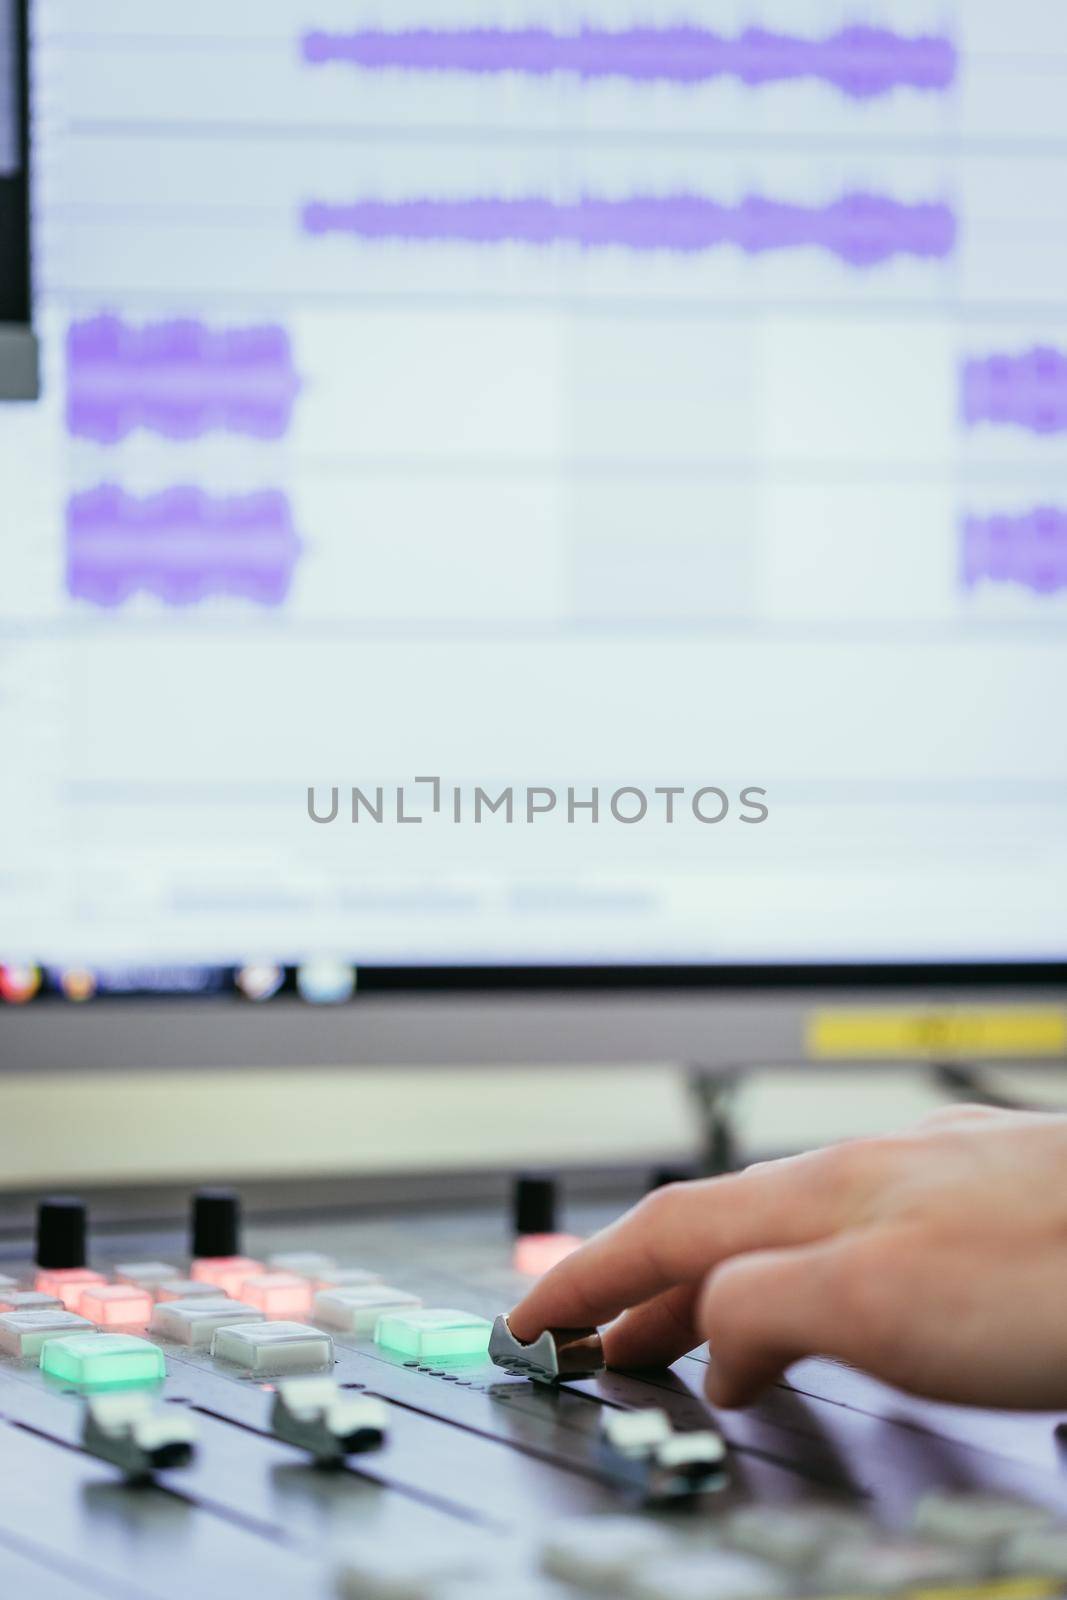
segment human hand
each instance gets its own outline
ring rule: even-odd
[[[529,1343],[547,1328],[604,1325],[605,1358],[612,1367],[664,1366],[706,1340],[712,1356],[706,1387],[713,1404],[746,1405],[791,1363],[809,1355],[833,1356],[913,1393],[964,1403],[1039,1408],[1067,1407],[1067,1116],[948,1107],[899,1135],[853,1141],[713,1179],[659,1189],[540,1279],[508,1317],[516,1338]]]

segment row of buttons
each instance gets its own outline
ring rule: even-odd
[[[243,1257],[193,1261],[189,1278],[182,1278],[173,1266],[160,1262],[124,1263],[115,1268],[115,1283],[88,1267],[38,1271],[33,1290],[22,1290],[15,1278],[0,1278],[0,1312],[39,1310],[61,1307],[81,1315],[99,1327],[132,1327],[148,1325],[156,1302],[237,1297],[271,1317],[301,1317],[309,1315],[316,1291],[334,1288],[365,1287],[380,1282],[378,1274],[362,1269],[341,1269],[329,1258],[309,1251],[272,1258],[267,1270],[262,1263]]]
[[[774,1600],[796,1595],[917,1596],[934,1592],[979,1600],[1054,1593],[1067,1573],[1067,1529],[1046,1511],[1025,1503],[979,1495],[931,1494],[919,1505],[912,1530],[899,1536],[887,1534],[859,1510],[821,1505],[782,1507],[750,1505],[725,1514],[708,1530],[611,1515],[557,1524],[542,1541],[538,1576],[493,1573],[461,1555],[453,1562],[412,1552],[380,1552],[370,1549],[353,1555],[338,1574],[340,1593],[354,1600],[384,1600],[402,1593],[409,1600],[454,1600],[506,1594],[515,1600],[560,1594],[555,1582],[567,1584],[567,1592],[639,1600]]]
[[[333,1364],[333,1339],[327,1331],[297,1321],[267,1321],[259,1307],[221,1297],[214,1301],[159,1302],[152,1313],[151,1331],[162,1339],[192,1348],[208,1349],[214,1358],[254,1375],[329,1369]],[[90,1319],[56,1306],[0,1313],[0,1352],[25,1359],[36,1359],[49,1375],[80,1387],[157,1381],[166,1374],[163,1356],[157,1345],[129,1334],[99,1334]],[[415,1360],[485,1359],[492,1324],[460,1310],[421,1308],[416,1297],[397,1291],[364,1289],[338,1292],[340,1296],[355,1297],[359,1303],[342,1308],[351,1323],[368,1328],[381,1348]]]

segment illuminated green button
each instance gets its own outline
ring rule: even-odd
[[[424,1360],[435,1360],[461,1357],[478,1358],[487,1356],[491,1322],[465,1312],[453,1310],[415,1309],[383,1315],[377,1323],[374,1336],[376,1344],[399,1354]]]
[[[52,1378],[82,1388],[100,1389],[150,1384],[163,1379],[167,1372],[161,1349],[146,1340],[131,1335],[94,1333],[51,1339],[41,1347],[40,1369]]]

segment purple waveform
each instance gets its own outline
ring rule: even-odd
[[[283,328],[271,325],[214,330],[195,320],[173,320],[135,328],[108,314],[70,325],[66,345],[68,430],[74,435],[112,445],[140,427],[183,441],[216,430],[268,439],[280,438],[289,426],[293,403],[299,387],[288,336]]]
[[[285,600],[302,546],[294,528],[288,500],[279,490],[260,491],[233,498],[215,498],[194,487],[175,487],[144,499],[129,496],[116,485],[105,485],[71,497],[67,510],[67,585],[70,595],[103,606],[118,606],[139,591],[155,595],[172,606],[191,605],[210,596],[239,596],[266,606],[278,606]]]
[[[400,31],[307,32],[301,41],[304,60],[314,65],[340,61],[360,68],[490,75],[511,72],[540,77],[558,73],[572,73],[584,79],[620,78],[638,82],[702,83],[732,77],[751,87],[792,80],[821,79],[858,101],[883,96],[900,87],[943,92],[953,84],[959,63],[952,40],[936,36],[903,36],[889,30],[859,25],[846,28],[824,39],[810,39],[753,28],[731,38],[695,26],[644,27],[613,31],[587,26],[568,34],[542,29],[415,29]]]
[[[971,515],[964,520],[962,536],[962,580],[966,588],[972,588],[982,581],[1019,585],[1043,596],[1067,588],[1067,512],[1051,507],[1042,507],[1020,514]]]
[[[956,241],[956,220],[945,203],[911,204],[857,192],[824,206],[802,206],[750,196],[733,207],[688,194],[607,200],[585,197],[572,203],[543,199],[422,199],[344,203],[311,202],[303,210],[303,226],[309,234],[349,233],[365,239],[422,242],[466,242],[479,245],[514,243],[542,246],[565,243],[588,249],[618,247],[636,251],[669,251],[691,254],[731,245],[748,254],[806,247],[824,249],[856,267],[870,267],[899,255],[942,259],[950,254]]]
[[[987,424],[1018,427],[1044,436],[1067,431],[1067,355],[1049,347],[1037,347],[1019,354],[997,354],[967,361],[963,367],[961,384],[963,417],[968,426]]]

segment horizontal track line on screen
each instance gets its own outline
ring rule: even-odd
[[[86,119],[71,122],[63,130],[64,138],[174,137],[187,144],[225,140],[269,143],[285,140],[367,143],[377,147],[388,141],[402,148],[426,142],[435,146],[481,144],[577,147],[692,147],[728,151],[809,149],[840,153],[843,133],[792,129],[768,133],[695,126],[676,130],[631,125],[626,128],[592,128],[588,124],[530,123],[520,126],[483,121],[461,124],[422,123],[414,120],[390,124],[356,124],[336,120],[320,124],[281,122],[264,119],[251,123],[205,119],[192,123],[145,118],[142,114],[126,119]],[[1067,139],[1044,135],[982,134],[938,132],[909,135],[872,126],[848,129],[849,146],[883,154],[974,156],[1064,155]]]

